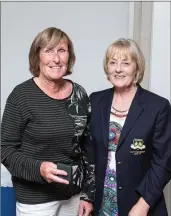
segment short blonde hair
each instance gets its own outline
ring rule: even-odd
[[[71,40],[67,34],[61,30],[57,28],[53,27],[49,27],[38,34],[33,41],[31,47],[30,46],[29,59],[29,69],[30,71],[35,77],[39,76],[40,70],[39,63],[40,65],[40,57],[39,59],[40,50],[48,45],[49,47],[53,48],[58,45],[58,43],[62,40],[64,40],[68,45],[69,54],[68,67],[67,71],[65,75],[68,75],[72,73],[72,68],[75,62],[76,57],[75,56],[73,44]]]
[[[137,43],[133,40],[131,39],[127,39],[121,38],[114,42],[108,47],[106,52],[105,54],[104,61],[103,66],[104,64],[104,70],[107,76],[108,76],[108,61],[116,55],[118,55],[126,57],[130,57],[136,64],[136,71],[134,83],[139,84],[143,79],[145,68],[145,59],[143,54],[140,48]]]

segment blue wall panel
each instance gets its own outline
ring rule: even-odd
[[[11,187],[1,187],[1,216],[16,216],[16,203],[15,192],[13,188]]]

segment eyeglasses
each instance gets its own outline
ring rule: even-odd
[[[117,61],[109,61],[108,64],[113,67],[118,67],[118,66],[122,68],[129,67],[131,63],[132,62],[126,61],[122,61],[118,63]]]
[[[68,54],[68,50],[67,50],[63,48],[62,48],[58,50],[56,49],[45,49],[40,52],[44,55],[50,56],[54,56],[56,54],[61,55],[59,56]]]

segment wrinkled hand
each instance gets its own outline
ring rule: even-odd
[[[89,216],[89,214],[93,211],[93,207],[92,203],[81,200],[80,199],[79,210],[79,214],[77,215],[82,216]]]
[[[69,181],[63,179],[58,176],[58,175],[62,175],[67,176],[67,172],[66,172],[62,170],[57,169],[57,165],[51,162],[42,162],[42,163],[40,167],[40,172],[42,176],[48,183],[55,182],[66,184],[69,184]]]
[[[149,206],[145,201],[143,198],[140,198],[138,202],[133,206],[128,215],[129,216],[147,216],[148,212],[150,207]]]

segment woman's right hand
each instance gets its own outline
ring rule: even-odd
[[[46,162],[42,162],[40,168],[40,173],[43,178],[49,183],[54,182],[56,182],[64,184],[69,184],[69,181],[65,180],[58,176],[59,175],[67,176],[67,172],[66,172],[63,170],[61,170],[57,169],[57,165],[52,162],[48,162],[44,161]]]

